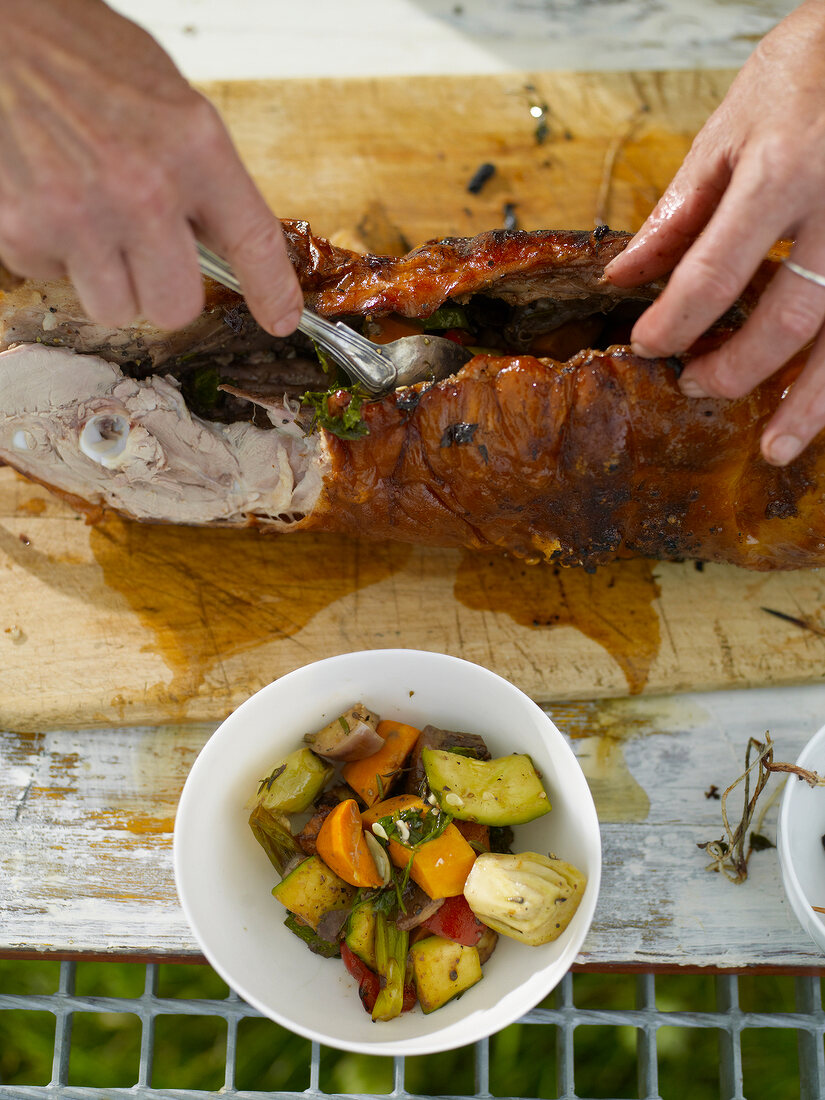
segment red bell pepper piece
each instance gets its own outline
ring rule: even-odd
[[[342,960],[348,972],[359,984],[359,996],[366,1011],[371,1015],[380,989],[380,977],[366,965],[348,946],[345,941],[341,941],[340,946]],[[417,995],[414,985],[406,982],[403,989],[403,998],[402,1013],[411,1010],[417,1002]]]
[[[410,983],[405,983],[403,989],[403,994],[402,1013],[409,1011],[414,1008],[417,1002],[417,993],[414,984]]]
[[[359,984],[359,995],[366,1011],[371,1014],[380,989],[380,981],[378,975],[367,966],[348,946],[345,941],[341,941],[340,946],[342,960],[348,972]]]
[[[475,916],[463,895],[457,895],[445,899],[440,908],[423,923],[423,927],[433,933],[467,946],[476,946],[487,927]]]

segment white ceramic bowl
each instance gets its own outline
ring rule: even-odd
[[[477,665],[443,654],[411,650],[379,650],[340,655],[297,669],[259,691],[230,715],[205,745],[186,780],[178,808],[174,837],[174,866],[179,897],[194,934],[211,966],[250,1004],[281,1025],[328,1046],[381,1055],[418,1055],[466,1045],[503,1028],[534,1006],[557,985],[575,958],[592,920],[600,882],[601,854],[599,827],[593,800],[575,756],[556,727],[533,701],[507,681]],[[530,753],[548,788],[552,809],[546,816],[517,828],[514,849],[551,852],[584,870],[589,882],[574,918],[557,942],[533,948],[501,937],[479,983],[459,998],[427,1016],[417,1008],[390,1022],[373,1023],[359,1001],[356,984],[339,959],[325,960],[310,953],[283,924],[285,911],[270,893],[279,878],[248,828],[246,802],[279,758],[300,745],[305,732],[316,730],[359,699],[382,717],[482,734],[494,756],[519,751]]]
[[[813,911],[812,905],[825,906],[825,850],[821,839],[825,833],[825,788],[813,787],[791,775],[787,781],[781,802],[777,832],[777,845],[780,868],[786,895],[799,921],[821,951],[825,952],[825,915]],[[825,725],[808,742],[796,762],[801,767],[825,776]]]

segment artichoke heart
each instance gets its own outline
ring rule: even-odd
[[[530,945],[539,945],[556,939],[571,921],[584,892],[586,878],[576,867],[564,861],[532,852],[518,854],[484,853],[478,856],[467,878],[464,889],[465,898],[478,919],[495,931]]]

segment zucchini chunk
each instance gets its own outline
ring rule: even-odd
[[[376,921],[372,903],[364,902],[354,908],[348,919],[345,939],[348,947],[356,955],[372,970],[376,970],[375,937],[375,929]]]
[[[261,780],[257,802],[271,813],[301,813],[309,808],[333,774],[333,766],[317,757],[309,748],[301,748],[289,754],[275,766],[269,776]]]
[[[454,997],[478,982],[483,977],[477,947],[465,946],[439,936],[430,936],[415,943],[410,950],[413,974],[419,1002],[424,1013],[428,1014],[441,1007]]]
[[[313,930],[317,930],[320,919],[327,911],[347,908],[356,892],[356,888],[345,882],[332,872],[318,856],[311,856],[301,863],[272,889],[272,895],[290,911],[310,926]]]
[[[445,750],[425,748],[422,753],[428,784],[441,809],[458,819],[494,826],[514,825],[528,822],[550,811],[550,801],[529,754],[513,754],[487,761],[477,760]]]

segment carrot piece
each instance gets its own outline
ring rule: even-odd
[[[463,893],[464,884],[477,854],[452,822],[439,836],[413,849],[402,844],[393,837],[389,840],[388,853],[393,863],[398,867],[405,868],[413,855],[410,876],[430,898],[450,897]],[[414,795],[399,795],[381,802],[362,813],[361,818],[365,828],[369,828],[382,817],[397,816],[404,810],[412,808],[424,813],[431,809]]]
[[[373,316],[368,323],[368,330],[369,339],[378,344],[385,344],[400,338],[420,334],[424,331],[422,324],[414,319],[391,314],[382,316]]]
[[[377,724],[377,733],[384,738],[384,745],[370,756],[346,764],[341,771],[343,777],[369,807],[384,797],[401,771],[405,762],[421,733],[419,729],[399,722],[384,720]]]
[[[338,804],[324,819],[316,839],[317,854],[324,863],[345,882],[358,887],[381,887],[382,880],[366,842],[357,803],[354,799],[347,799]]]

